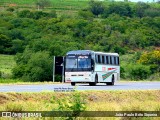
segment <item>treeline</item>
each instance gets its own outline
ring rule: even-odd
[[[90,6],[88,9],[83,9],[86,10],[91,11],[93,14],[97,16],[100,15],[104,18],[108,17],[109,15],[115,13],[113,14],[117,14],[121,16],[134,17],[140,17],[138,18],[147,17],[156,17],[160,16],[160,12],[158,11],[160,11],[159,4],[153,4],[153,5],[142,2],[139,2],[135,4],[134,3],[124,2],[112,2],[108,4],[107,5],[102,2],[92,1],[89,2]],[[157,8],[156,6],[157,5]]]
[[[121,2],[115,2],[105,5],[104,2],[99,2],[91,1],[88,8],[78,11],[75,16],[69,16],[63,15],[58,17],[57,13],[53,10],[45,12],[44,11],[40,11],[24,10],[18,11],[14,8],[8,8],[0,14],[0,54],[16,54],[16,59],[17,65],[13,71],[15,77],[21,77],[27,80],[36,81],[48,81],[52,79],[52,56],[58,56],[65,55],[66,52],[70,50],[91,49],[91,50],[109,52],[116,52],[120,54],[134,53],[136,51],[147,50],[153,50],[160,46],[160,7],[154,7],[149,4],[140,2],[136,4]]]

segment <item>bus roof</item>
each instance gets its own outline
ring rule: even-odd
[[[74,50],[76,51],[71,51],[67,52],[67,55],[72,54],[90,54],[94,51],[88,50]]]
[[[99,54],[108,55],[112,55],[119,56],[119,54],[117,53],[111,53],[99,52],[95,52],[95,54]]]
[[[110,53],[102,52],[98,52],[90,50],[74,50],[76,51],[71,51],[67,52],[67,55],[76,54],[86,54],[84,55],[93,53],[98,54],[111,55],[119,56],[119,54],[117,53]]]

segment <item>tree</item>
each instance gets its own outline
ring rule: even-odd
[[[52,80],[52,70],[53,66],[52,62],[52,57],[50,57],[49,52],[45,51],[41,51],[34,53],[32,53],[32,52],[28,50],[28,51],[26,50],[23,54],[19,54],[17,57],[17,67],[16,65],[13,69],[13,73],[15,77],[22,77],[24,80],[29,81],[48,81]]]
[[[11,46],[11,41],[6,35],[0,34],[0,44],[1,42],[0,47],[0,52],[1,54],[5,54],[8,53],[6,54],[10,53],[10,49],[12,45]]]
[[[44,7],[46,7],[50,6],[51,2],[50,0],[37,0],[36,3],[38,10],[40,9],[44,9]]]
[[[132,80],[141,80],[145,79],[149,77],[151,73],[150,68],[151,67],[140,64],[135,64],[137,65],[133,64],[130,64],[129,66],[128,64],[130,77]]]
[[[94,16],[92,12],[87,10],[80,10],[78,13],[78,15],[84,19],[86,19],[92,21]]]
[[[151,7],[147,4],[143,2],[138,2],[135,7],[135,12],[136,16],[142,18],[144,15],[145,10]]]
[[[150,8],[145,10],[144,16],[155,17],[159,17],[160,15],[160,9]]]
[[[101,3],[103,2],[97,1],[96,2],[92,0],[92,1],[89,2],[90,7],[90,11],[95,15],[98,17],[98,15],[103,13],[105,8],[103,4]]]
[[[103,16],[106,17],[107,17],[111,14],[116,13],[114,14],[119,14],[121,16],[126,16],[131,17],[132,15],[132,10],[129,4],[128,3],[120,2],[121,3],[117,2],[119,3],[113,3],[106,9],[105,10]]]

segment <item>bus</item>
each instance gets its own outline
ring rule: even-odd
[[[119,58],[119,54],[117,53],[112,53],[98,52],[90,50],[77,50],[75,51],[70,51],[66,54],[65,61],[65,82],[70,82],[72,86],[75,86],[76,83],[89,83],[90,86],[94,86],[98,83],[104,83],[107,85],[114,85],[115,82],[120,79],[120,71]]]

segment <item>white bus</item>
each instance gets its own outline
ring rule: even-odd
[[[94,86],[98,83],[105,83],[108,85],[114,85],[115,81],[119,80],[120,78],[120,70],[119,61],[119,57],[118,53],[111,53],[97,52],[89,50],[79,50],[75,51],[69,51],[66,56],[65,61],[65,82],[71,82],[72,87],[73,86],[77,83],[89,83],[89,85]]]

